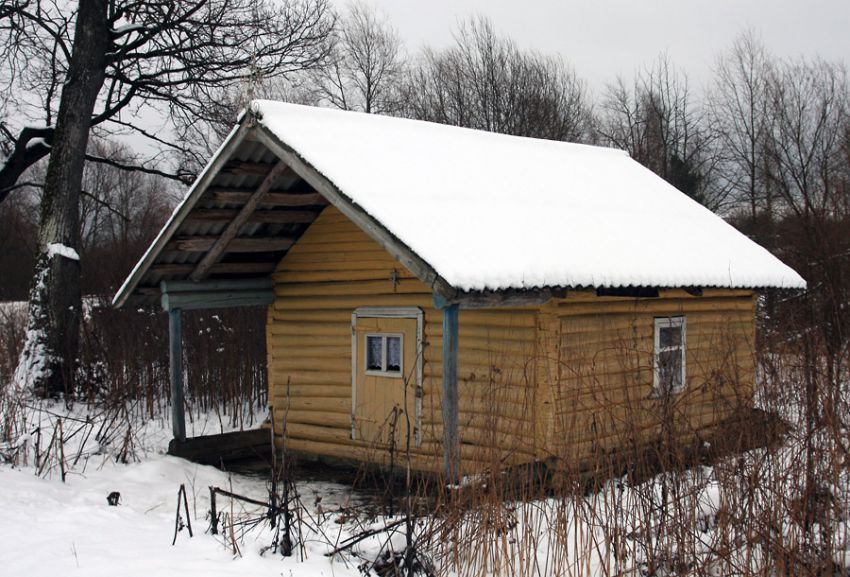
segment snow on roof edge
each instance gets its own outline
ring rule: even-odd
[[[529,290],[544,287],[650,287],[805,288],[805,280],[763,247],[632,159],[623,150],[499,134],[408,119],[302,106],[270,101],[252,101],[259,125],[333,184],[349,200],[459,291]],[[541,225],[522,229],[534,235],[541,227],[544,229],[553,194],[570,196],[565,206],[579,218],[608,217],[609,206],[601,214],[591,201],[597,193],[609,204],[622,201],[622,192],[636,188],[633,200],[611,205],[629,213],[633,222],[651,222],[641,204],[646,201],[657,208],[660,201],[672,202],[673,208],[659,214],[682,214],[689,216],[683,221],[691,229],[708,226],[698,241],[705,241],[694,245],[693,239],[683,255],[658,268],[657,263],[638,262],[635,270],[627,255],[628,244],[606,249],[608,260],[583,269],[574,267],[570,253],[588,252],[584,244],[564,244],[557,233],[553,238],[555,246],[584,246],[579,250],[559,253],[548,269],[540,268],[534,251],[526,253],[498,275],[475,261],[485,255],[479,242],[477,253],[452,258],[455,262],[447,270],[444,249],[441,257],[433,250],[435,241],[452,244],[448,249],[462,255],[470,252],[463,233],[467,223],[445,229],[446,216],[450,222],[456,201],[460,197],[464,216],[478,218],[471,208],[490,204],[492,178],[481,185],[481,176],[493,167],[510,166],[515,173],[539,168],[552,172],[553,152],[560,172],[562,162],[594,163],[607,171],[625,171],[618,184],[624,190],[610,197],[611,180],[603,182],[604,190],[598,187],[599,182],[581,181],[572,188],[579,194],[536,188],[538,201],[527,204],[534,210],[517,220],[513,212],[506,214],[513,222],[535,222]],[[528,163],[529,148],[535,155],[530,164],[501,164],[488,158],[486,167],[467,150],[475,148],[504,153],[506,149]],[[444,225],[443,240],[432,226],[416,239],[410,234],[411,226],[423,228],[416,220]],[[414,220],[386,207],[411,202],[407,209]],[[453,186],[438,171],[442,167],[451,181],[463,177],[467,188]],[[703,254],[712,257],[711,268],[703,264]],[[679,270],[683,256],[693,265]],[[583,189],[584,182],[598,185],[596,189]],[[430,195],[438,191],[460,196]],[[651,195],[638,194],[641,187]],[[432,167],[433,160],[444,164]]]

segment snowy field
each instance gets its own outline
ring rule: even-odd
[[[209,534],[209,486],[214,486],[265,501],[268,494],[265,478],[231,474],[166,455],[169,424],[153,421],[131,432],[136,449],[126,465],[114,459],[123,449],[124,437],[118,436],[103,447],[90,436],[81,454],[77,452],[88,427],[72,419],[85,419],[84,412],[74,411],[63,422],[66,436],[80,431],[63,446],[68,470],[63,484],[59,464],[51,455],[39,476],[33,459],[35,436],[28,437],[29,453],[28,464],[17,467],[0,464],[0,509],[5,514],[0,527],[0,574],[11,576],[85,575],[90,576],[241,575],[272,576],[359,575],[356,564],[339,555],[334,561],[324,555],[330,548],[325,544],[306,542],[304,549],[291,558],[284,558],[269,549],[274,536],[270,529],[261,526],[237,539],[239,551],[235,553],[229,538]],[[298,489],[306,500],[314,504],[318,493],[325,508],[335,509],[349,501],[350,489],[327,483],[306,483]],[[178,490],[182,483],[186,488],[194,537],[185,528],[177,533],[176,543],[173,547]],[[220,498],[218,507],[225,507],[225,514],[248,519],[263,515],[261,507],[245,508],[239,503]],[[42,418],[42,452],[65,410],[54,405]],[[337,531],[327,537],[341,540],[346,537],[346,526],[326,522]],[[106,497],[115,490],[121,494],[119,506],[109,506]]]
[[[319,576],[392,575],[392,567],[374,565],[405,549],[404,518],[378,515],[374,495],[353,492],[350,487],[330,482],[296,479],[298,503],[293,509],[293,556],[280,555],[281,523],[274,530],[263,516],[268,509],[219,496],[217,506],[224,529],[218,536],[210,534],[210,486],[265,502],[270,498],[266,476],[231,474],[165,455],[171,425],[165,420],[143,420],[124,411],[45,405],[27,408],[28,427],[15,445],[0,446],[6,464],[0,465],[0,543],[0,575],[183,576]],[[753,450],[708,466],[658,476],[634,485],[625,478],[610,479],[597,491],[557,495],[529,492],[526,498],[506,500],[484,481],[466,479],[464,506],[418,513],[412,526],[416,549],[434,575],[588,576],[595,575],[771,575],[779,562],[788,575],[818,574],[847,575],[850,545],[847,520],[850,486],[845,465],[819,480],[817,493],[805,500],[801,475],[804,443],[792,433],[781,448]],[[175,533],[179,487],[184,485],[194,537],[185,526]],[[189,435],[221,432],[220,419],[195,417],[189,424]],[[802,532],[800,512],[814,505],[812,532]],[[111,506],[106,497],[120,492],[119,505]]]

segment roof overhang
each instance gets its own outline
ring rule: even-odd
[[[312,222],[324,206],[333,205],[444,300],[454,301],[459,293],[427,263],[345,194],[330,180],[259,122],[253,114],[244,112],[236,126],[213,156],[114,297],[113,306],[120,307],[132,302],[153,303],[161,296],[163,286],[195,281],[199,287],[205,282],[227,280],[249,281],[269,277],[288,249]],[[254,178],[249,189],[229,187],[232,179],[226,174],[229,164],[250,162]],[[286,237],[273,236],[275,228],[259,235],[257,227],[252,231],[251,220],[255,224],[270,221],[279,224],[292,220]],[[226,260],[229,255],[250,254],[252,250],[263,252],[264,262]],[[220,217],[216,227],[197,227],[190,224]],[[283,205],[274,210],[269,210],[269,205]]]

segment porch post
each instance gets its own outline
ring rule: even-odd
[[[176,441],[181,442],[186,440],[185,425],[183,383],[183,379],[181,309],[177,308],[168,309],[169,325],[169,347],[172,424],[173,436]]]
[[[455,482],[459,480],[459,461],[458,412],[457,364],[458,356],[458,304],[452,304],[443,307],[443,332],[442,347],[443,369],[443,389],[442,410],[444,431],[443,435],[444,451],[444,470],[449,482]]]

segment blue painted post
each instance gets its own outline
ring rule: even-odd
[[[444,430],[444,470],[449,482],[458,482],[459,476],[458,402],[457,370],[458,352],[458,304],[453,304],[443,307],[443,335],[442,346],[443,368],[443,393],[442,410]]]
[[[183,401],[184,397],[183,392],[182,332],[181,309],[176,308],[168,310],[169,320],[169,341],[170,375],[173,437],[178,443],[186,440],[185,427],[185,419]]]

